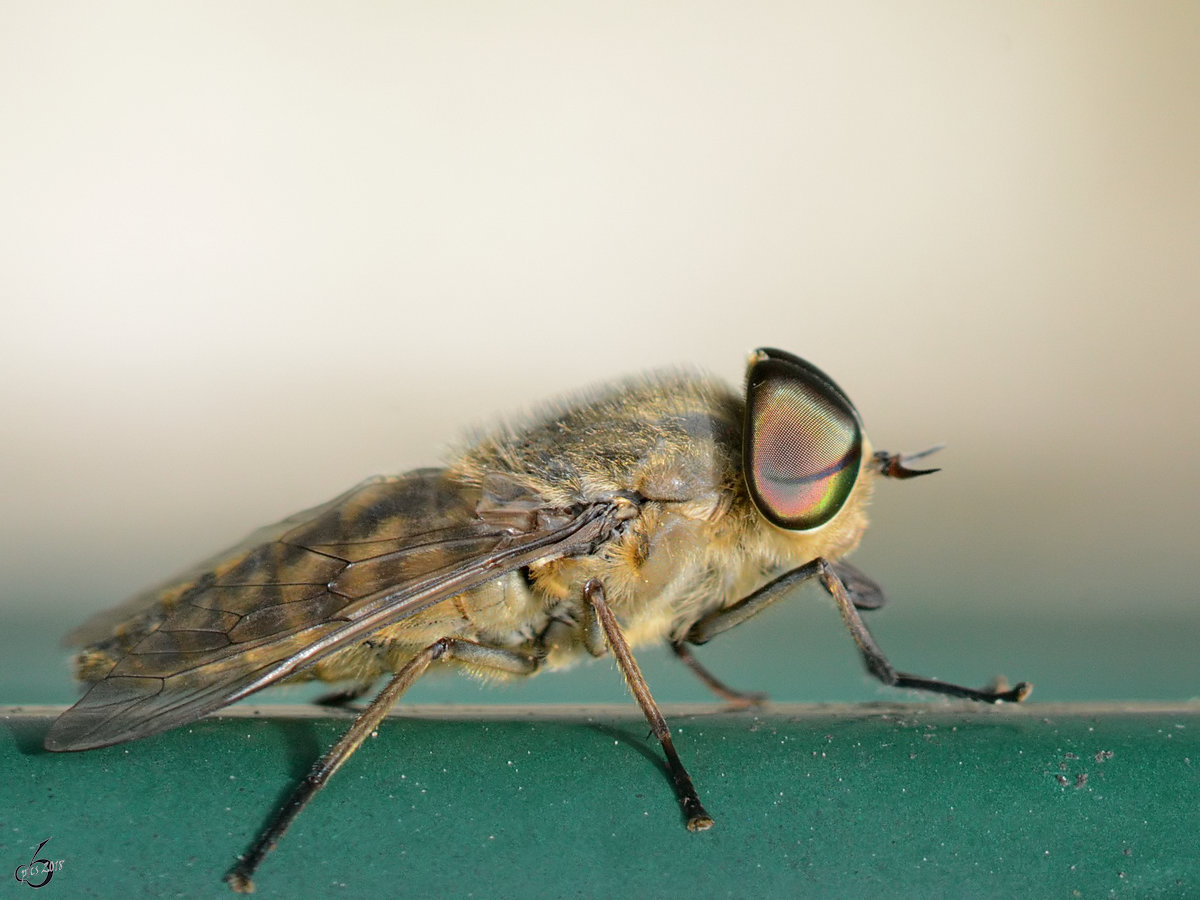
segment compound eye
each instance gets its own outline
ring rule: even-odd
[[[745,472],[750,494],[763,515],[776,526],[795,531],[813,530],[827,524],[845,504],[857,480],[862,461],[863,431],[856,410],[839,388],[819,370],[799,358],[774,350],[759,350],[752,362],[747,381],[747,416],[744,439]]]

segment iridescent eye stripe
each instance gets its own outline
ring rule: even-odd
[[[825,469],[812,474],[792,477],[786,476],[772,476],[771,480],[776,483],[791,486],[798,486],[828,478],[841,472],[847,468],[855,458],[853,454],[847,453],[842,459]]]
[[[832,517],[843,504],[853,486],[858,467],[856,463],[860,457],[849,451],[841,459],[817,473],[792,477],[776,475],[758,466],[754,470],[763,501],[791,528],[815,528]]]

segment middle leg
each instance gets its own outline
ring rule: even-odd
[[[593,609],[611,650],[635,698],[639,704],[654,734],[659,740],[665,754],[673,784],[684,814],[688,830],[693,832],[710,829],[714,823],[702,804],[692,782],[673,745],[669,728],[653,697],[615,617],[607,604],[603,584],[597,579],[590,579],[584,587],[584,597]]]

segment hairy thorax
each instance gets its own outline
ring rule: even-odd
[[[863,477],[840,514],[817,531],[796,533],[771,526],[756,510],[747,491],[741,467],[742,401],[722,386],[699,378],[680,377],[631,384],[590,404],[551,413],[519,431],[503,430],[484,440],[450,467],[450,472],[467,483],[482,484],[497,476],[516,479],[546,503],[570,506],[626,495],[636,498],[638,509],[615,538],[591,555],[546,560],[435,607],[442,628],[457,616],[458,635],[510,648],[535,648],[550,668],[569,664],[587,653],[587,620],[583,589],[588,580],[598,579],[632,646],[678,639],[702,616],[737,602],[779,573],[821,556],[833,561],[854,549],[864,529],[872,479]]]

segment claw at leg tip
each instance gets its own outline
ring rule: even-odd
[[[255,892],[255,886],[252,879],[240,873],[233,872],[226,876],[226,882],[233,891],[240,894],[249,894]]]

